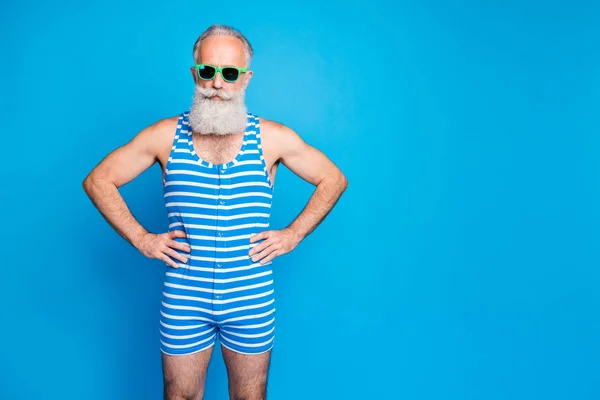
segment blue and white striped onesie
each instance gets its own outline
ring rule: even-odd
[[[268,175],[262,151],[259,120],[254,114],[247,113],[247,123],[242,146],[235,159],[228,163],[217,165],[201,159],[195,151],[187,111],[180,114],[173,144],[165,170],[163,183],[165,203],[169,222],[169,230],[183,230],[188,237],[174,239],[190,245],[191,253],[179,252],[189,256],[186,265],[175,259],[180,268],[174,268],[167,264],[160,310],[160,325],[161,351],[174,355],[189,354],[210,348],[220,336],[222,346],[241,353],[256,354],[270,350],[274,343],[275,317],[275,304],[272,262],[262,265],[258,262],[253,263],[248,254],[249,250],[261,242],[250,243],[250,236],[269,229],[273,187]]]

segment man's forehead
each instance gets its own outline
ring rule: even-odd
[[[243,43],[238,38],[227,36],[210,36],[201,43],[199,54],[200,62],[205,63],[228,65],[241,65],[245,64],[245,55]]]

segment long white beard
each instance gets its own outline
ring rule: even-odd
[[[189,123],[194,133],[205,134],[214,134],[221,135],[237,133],[245,131],[247,120],[247,110],[244,101],[244,91],[237,92],[229,91],[224,89],[204,88],[196,86],[192,106],[191,104],[189,115]],[[219,96],[222,100],[213,100],[209,98],[215,96]]]

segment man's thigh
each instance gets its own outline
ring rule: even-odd
[[[187,355],[169,355],[162,352],[162,362],[164,382],[164,400],[187,400],[192,399],[197,400],[201,400],[203,397],[207,371],[214,347],[210,346],[210,348]]]
[[[271,355],[271,350],[266,351],[259,354],[245,354],[233,351],[224,346],[221,346],[224,361],[227,369],[229,384],[229,392],[231,400],[266,400],[267,379],[269,371]]]

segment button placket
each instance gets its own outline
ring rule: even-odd
[[[222,168],[216,165],[216,172],[218,177],[217,182],[217,216],[216,221],[217,237],[221,238],[225,235],[222,230],[223,224],[223,220],[222,218],[226,213],[222,206],[226,206],[226,201],[222,197],[223,193],[222,188]],[[221,240],[216,240],[215,247],[220,250],[215,252],[215,259],[214,266],[215,270],[222,268],[222,263],[219,259],[225,253],[219,249],[226,248],[225,241]],[[213,308],[216,312],[222,310],[222,304],[217,304],[213,303]],[[213,291],[213,300],[221,300],[223,296],[220,294],[215,294]],[[221,274],[215,271],[214,276],[215,279],[221,279]],[[221,285],[216,283],[213,287],[216,289],[221,289]]]

